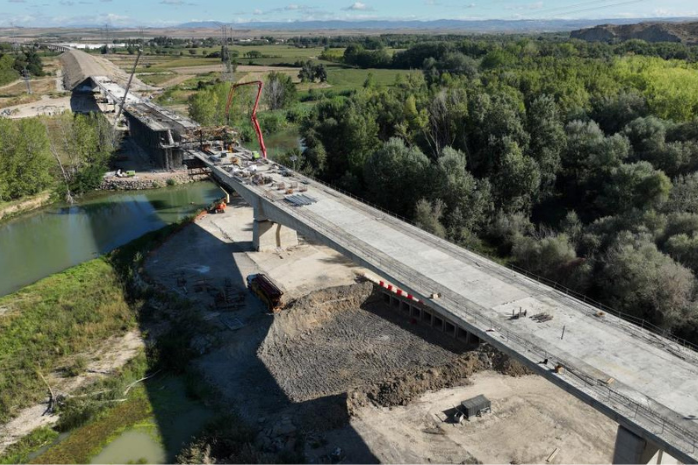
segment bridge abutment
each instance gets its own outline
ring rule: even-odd
[[[259,252],[273,251],[279,248],[283,249],[293,247],[298,245],[298,239],[297,232],[292,229],[271,221],[262,215],[255,208],[254,213],[253,236],[253,248]]]
[[[677,464],[679,462],[671,456],[663,451],[654,443],[637,435],[621,425],[619,425],[615,445],[613,460],[613,464]]]

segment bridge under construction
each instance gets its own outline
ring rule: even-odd
[[[142,98],[126,91],[128,79],[127,73],[106,60],[78,50],[69,49],[61,55],[65,88],[77,93],[98,94],[100,102],[116,109],[123,101],[124,113],[128,126],[130,137],[149,155],[154,167],[169,170],[183,167],[184,148],[193,143],[196,138],[194,132],[200,126],[191,120],[166,109],[154,103],[147,98]],[[133,87],[137,90],[148,90],[147,86],[135,78]]]
[[[163,163],[189,158],[210,169],[211,177],[228,192],[236,192],[254,208],[254,246],[261,251],[296,245],[298,233],[328,246],[386,279],[386,296],[414,317],[451,336],[488,342],[619,423],[614,463],[670,463],[673,457],[685,463],[698,462],[698,353],[678,341],[641,327],[624,319],[443,240],[323,184],[264,159],[255,159],[242,148],[235,153],[236,164],[222,143],[220,150],[198,151],[187,137],[195,123],[142,100],[126,102],[125,111],[138,143],[151,152],[172,150]],[[85,84],[96,87],[116,104],[125,92],[118,78],[102,72],[92,75],[94,63],[84,63],[87,58],[72,50],[63,55],[77,55],[78,72],[68,72],[74,90]],[[109,76],[106,83],[99,76]]]

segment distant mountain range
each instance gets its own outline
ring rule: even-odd
[[[586,19],[564,20],[444,20],[422,21],[383,21],[379,20],[351,21],[332,20],[328,21],[261,22],[237,23],[227,23],[216,21],[203,21],[183,23],[175,27],[183,29],[195,29],[218,28],[223,25],[227,25],[239,30],[283,30],[287,31],[332,30],[386,30],[455,31],[464,31],[484,33],[511,32],[552,32],[571,31],[584,28],[588,28],[603,24],[619,25],[632,24],[644,22],[685,22],[688,18],[634,18],[632,19],[602,19],[594,20]]]

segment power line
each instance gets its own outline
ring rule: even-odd
[[[526,15],[530,19],[543,18],[555,15],[556,16],[583,12],[595,10],[600,10],[620,6],[643,2],[649,0],[633,0],[621,2],[612,3],[608,4],[609,1],[612,2],[615,0],[592,0],[593,1],[582,2],[564,6],[560,6],[536,11]]]
[[[595,7],[580,9],[576,10],[559,12],[557,13],[553,13],[553,15],[563,15],[574,14],[589,11],[593,11],[627,5],[641,3],[649,0],[632,0],[628,1],[606,5],[602,5]],[[549,14],[546,16],[550,16]]]
[[[586,7],[593,4],[606,3],[610,0],[594,0],[594,1],[578,3],[570,5],[560,6],[541,10],[545,13],[560,10],[565,10],[573,8],[582,7]]]

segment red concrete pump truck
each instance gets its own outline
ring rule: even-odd
[[[240,83],[232,84],[227,98],[226,111],[226,121],[228,126],[230,126],[230,112],[235,92],[236,89],[243,86],[257,85],[258,87],[257,93],[253,109],[251,115],[251,121],[258,138],[260,149],[264,158],[267,159],[267,153],[265,144],[263,139],[263,135],[257,118],[257,112],[260,99],[264,84],[262,81],[252,81]]]

